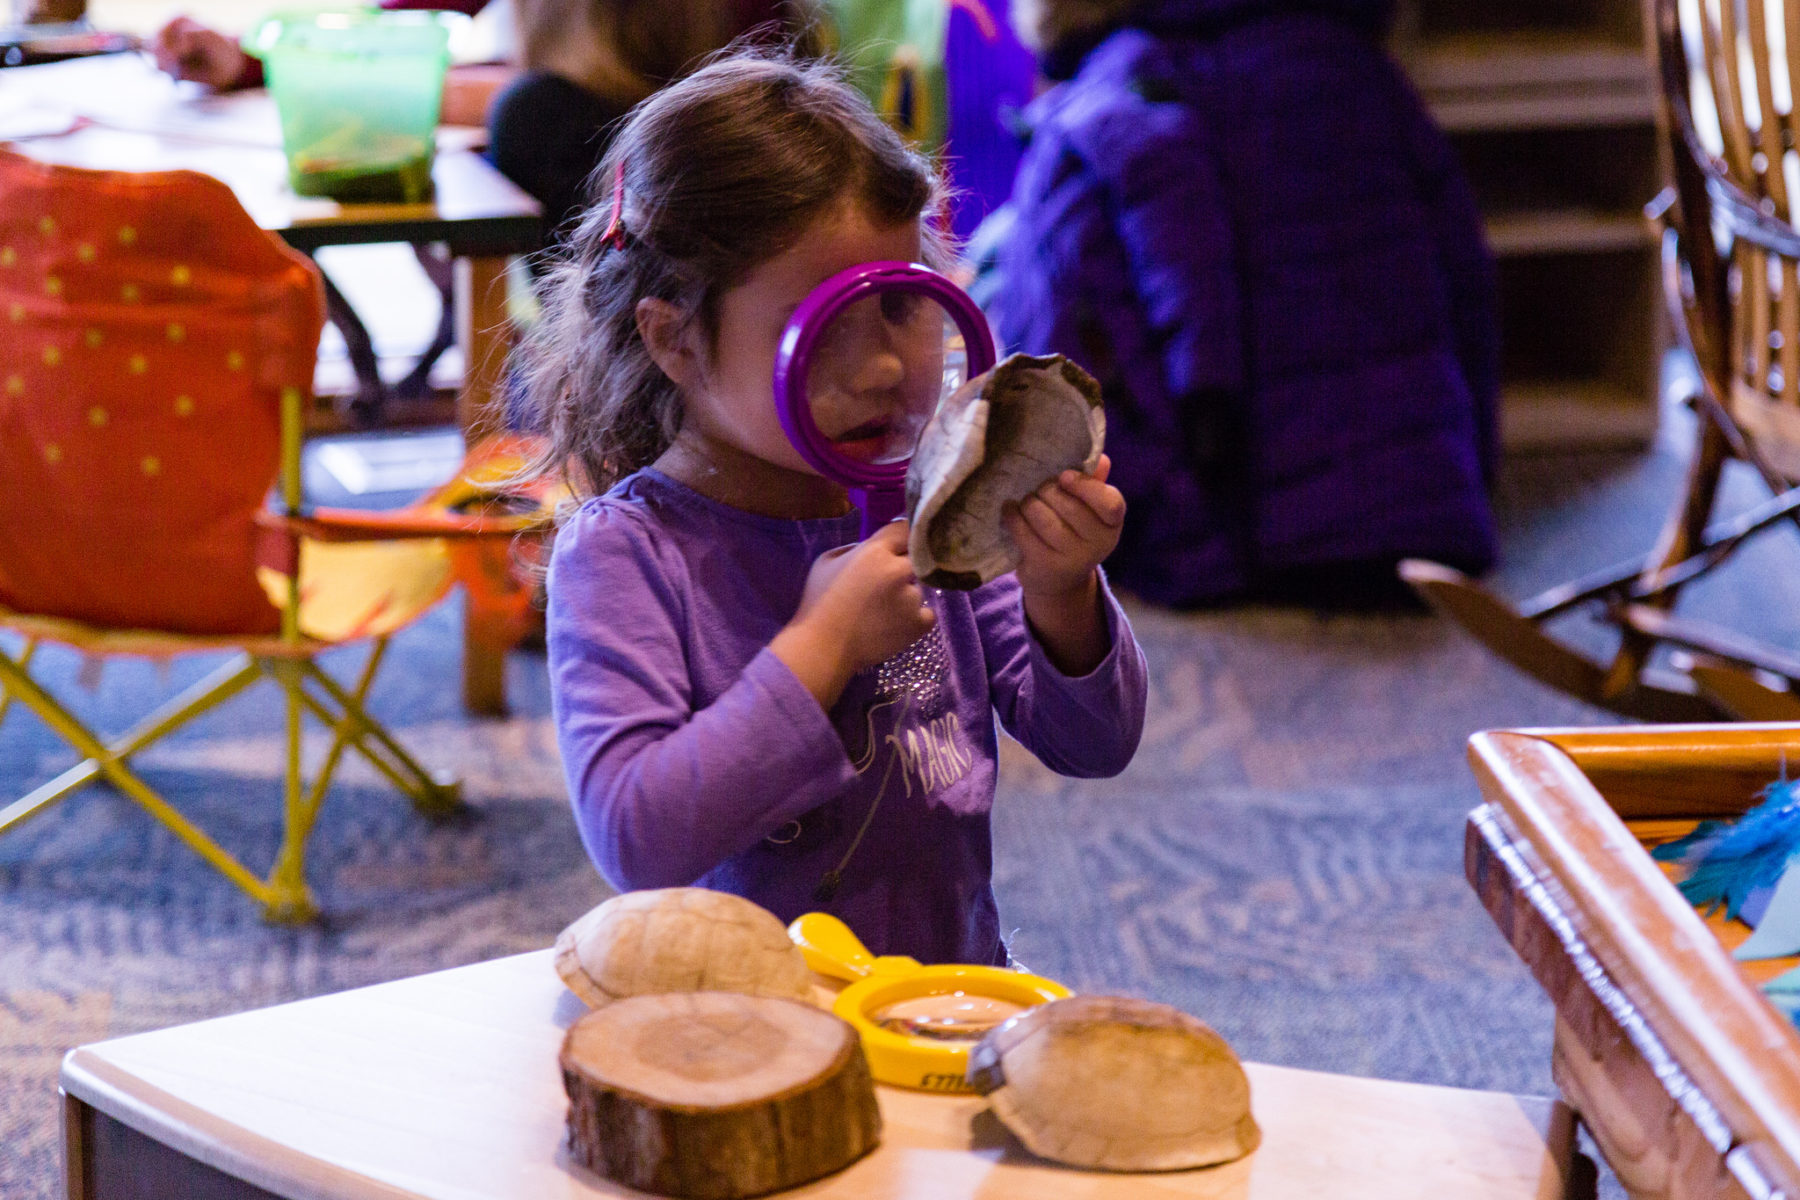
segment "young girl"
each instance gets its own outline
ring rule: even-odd
[[[788,315],[822,279],[867,260],[941,261],[935,176],[830,69],[742,55],[717,62],[644,102],[621,131],[596,177],[596,195],[550,288],[546,317],[529,355],[532,395],[550,409],[554,462],[573,463],[594,492],[559,531],[550,571],[548,632],[555,715],[578,826],[592,859],[618,889],[696,884],[745,895],[787,920],[814,908],[836,912],[878,954],[909,954],[923,961],[1005,962],[992,893],[989,819],[998,751],[994,716],[1045,763],[1067,775],[1104,776],[1123,770],[1138,744],[1147,688],[1143,658],[1097,567],[1117,541],[1125,507],[1105,476],[1065,472],[1007,518],[1024,556],[1018,572],[972,592],[922,591],[909,567],[903,521],[863,541],[843,489],[811,472],[780,431],[771,393],[772,362]]]

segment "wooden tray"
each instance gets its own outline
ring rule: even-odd
[[[1470,759],[1487,802],[1469,815],[1465,848],[1466,873],[1484,905],[1557,1007],[1552,1070],[1557,1083],[1633,1197],[1800,1197],[1800,1034],[1756,987],[1795,960],[1739,965],[1728,952],[1748,931],[1736,923],[1703,919],[1683,898],[1644,847],[1682,834],[1698,819],[1736,815],[1755,804],[1767,783],[1800,770],[1800,725],[1740,725],[1498,731],[1471,739]]]

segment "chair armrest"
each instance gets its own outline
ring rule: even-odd
[[[292,560],[299,539],[332,542],[386,541],[410,539],[454,539],[508,538],[550,530],[558,507],[568,496],[562,485],[536,480],[514,478],[542,451],[542,439],[523,434],[492,437],[471,450],[457,476],[425,497],[399,510],[377,510],[311,507],[289,512],[265,508],[256,518],[264,535],[261,553],[267,566]]]
[[[536,508],[520,513],[463,513],[448,509],[415,506],[393,511],[373,511],[314,507],[294,516],[266,510],[258,515],[258,523],[268,529],[321,542],[383,541],[428,538],[467,539],[518,536],[550,527],[552,514]]]

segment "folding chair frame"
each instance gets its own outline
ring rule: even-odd
[[[279,635],[242,640],[235,657],[108,744],[33,679],[28,668],[43,636],[33,630],[47,626],[71,633],[56,639],[99,652],[176,653],[233,646],[231,639],[195,639],[130,631],[119,635],[49,620],[25,628],[26,641],[17,656],[0,649],[0,721],[17,699],[83,756],[83,760],[0,811],[0,834],[48,808],[82,786],[98,780],[110,783],[261,905],[270,921],[296,923],[311,920],[319,911],[305,877],[305,846],[343,754],[354,749],[429,817],[446,816],[462,809],[461,783],[426,771],[366,709],[366,696],[387,650],[387,636],[371,637],[372,649],[354,685],[347,688],[316,665],[316,655],[333,646],[307,638],[299,631],[299,572],[289,569]],[[131,756],[266,677],[280,687],[285,695],[283,837],[267,876],[259,876],[167,801],[131,766]],[[354,540],[418,537],[507,538],[541,524],[541,515],[449,517],[435,523],[385,514],[346,513],[335,523],[330,513],[303,510],[299,493],[302,396],[296,388],[282,393],[283,440],[280,492],[286,513],[270,513],[270,525],[289,535]],[[331,741],[310,782],[304,779],[301,750],[304,719],[309,715],[331,732]]]
[[[305,878],[305,844],[345,750],[354,748],[428,816],[446,816],[461,807],[460,783],[430,775],[366,710],[364,700],[386,651],[387,638],[376,639],[354,687],[346,691],[310,658],[240,654],[108,744],[30,677],[26,667],[38,642],[30,638],[18,659],[0,651],[0,688],[8,701],[15,698],[86,758],[0,811],[0,835],[93,781],[104,780],[142,808],[263,907],[270,921],[306,922],[319,912]],[[272,679],[286,695],[283,837],[268,875],[260,877],[172,805],[133,768],[130,757],[264,678]],[[331,741],[309,784],[303,782],[301,736],[305,714],[310,714],[332,733]]]

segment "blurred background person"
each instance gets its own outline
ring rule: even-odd
[[[1495,465],[1498,352],[1494,267],[1483,242],[1474,198],[1449,146],[1381,44],[1392,13],[1389,0],[1016,0],[1013,18],[1053,86],[1027,112],[1030,137],[1010,201],[978,239],[991,247],[978,287],[1007,349],[1071,355],[1104,385],[1114,482],[1130,501],[1125,537],[1107,570],[1123,586],[1154,602],[1189,607],[1245,598],[1356,608],[1415,603],[1393,574],[1398,559],[1422,555],[1477,573],[1491,564],[1497,546],[1486,492]]]
[[[893,0],[822,0],[826,47],[846,68],[850,79],[888,123],[922,151],[934,156],[950,188],[949,223],[953,235],[966,239],[989,212],[1007,200],[1022,151],[1016,117],[1032,98],[1036,75],[1034,57],[1011,28],[1007,0],[939,0],[938,4],[898,3]]]

